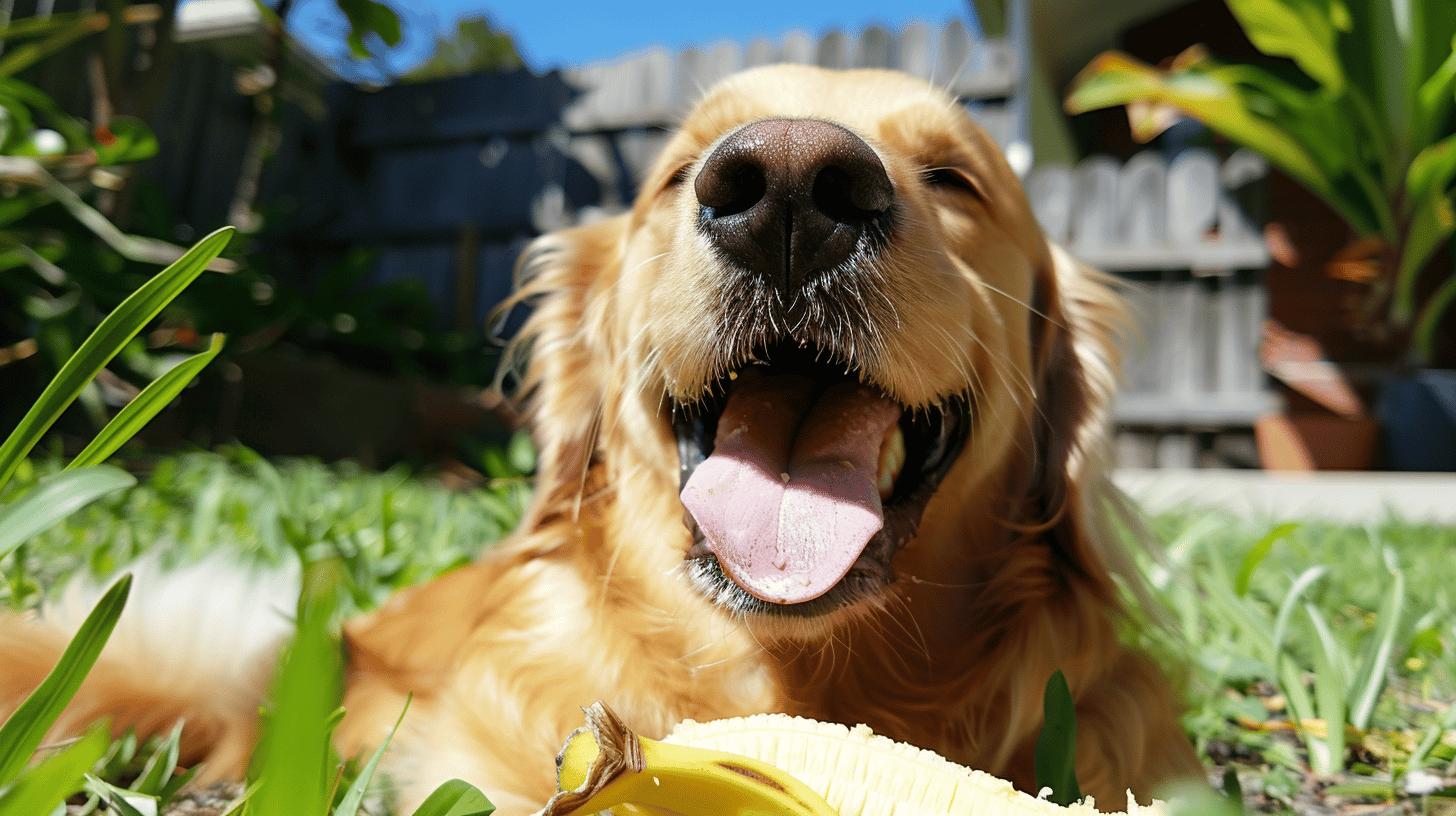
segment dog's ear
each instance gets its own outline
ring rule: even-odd
[[[1117,343],[1126,322],[1122,302],[1115,290],[1115,279],[1076,260],[1060,247],[1050,244],[1047,262],[1039,275],[1036,303],[1038,315],[1033,337],[1037,387],[1035,440],[1038,457],[1031,488],[1032,518],[1071,567],[1099,591],[1115,597],[1113,574],[1127,574],[1124,554],[1112,544],[1107,503],[1118,501],[1108,473],[1110,413],[1119,371]]]
[[[531,243],[518,261],[516,291],[505,308],[526,303],[533,311],[507,349],[501,371],[518,378],[512,392],[523,405],[537,448],[536,515],[566,499],[579,499],[592,459],[609,373],[614,370],[611,310],[613,286],[620,272],[627,216],[623,215],[545,235]]]

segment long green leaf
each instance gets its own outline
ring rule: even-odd
[[[1433,73],[1424,79],[1416,95],[1416,120],[1413,124],[1414,146],[1419,148],[1430,143],[1437,134],[1442,121],[1449,115],[1453,105],[1453,91],[1456,87],[1456,42],[1452,42],[1450,52]]]
[[[88,773],[85,778],[85,785],[88,792],[99,799],[104,805],[105,809],[115,810],[119,816],[146,816],[135,803],[139,800],[145,801],[150,812],[155,813],[157,809],[157,797],[127,790],[107,782]]]
[[[1419,364],[1430,362],[1434,354],[1436,334],[1448,309],[1456,305],[1456,275],[1446,279],[1428,299],[1417,316],[1413,326],[1411,344],[1413,361]]]
[[[1326,733],[1323,751],[1311,755],[1311,767],[1319,775],[1329,775],[1343,770],[1345,749],[1346,701],[1348,685],[1348,668],[1343,651],[1334,637],[1323,614],[1313,604],[1306,604],[1305,609],[1316,632],[1316,639],[1320,648],[1316,650],[1314,680],[1316,704],[1320,717],[1325,721]]]
[[[1408,196],[1418,199],[1434,191],[1439,192],[1447,190],[1456,179],[1456,134],[1452,134],[1439,141],[1423,149],[1412,161],[1407,171],[1406,192]],[[1407,205],[1407,212],[1412,208]]]
[[[14,501],[0,507],[0,560],[18,547],[101,497],[136,484],[136,479],[125,471],[109,466],[96,466],[88,468],[58,473],[45,477]]]
[[[24,70],[44,58],[63,49],[98,30],[96,26],[87,18],[76,21],[40,40],[29,42],[10,51],[0,60],[0,77],[8,77]]]
[[[15,780],[32,754],[75,694],[101,652],[124,608],[133,578],[128,573],[114,583],[97,603],[68,645],[57,664],[50,673],[0,728],[0,788]]]
[[[103,728],[91,729],[85,737],[45,760],[27,772],[0,796],[0,816],[37,816],[50,813],[68,797],[83,787],[85,773],[103,756],[109,741]]]
[[[131,786],[131,790],[139,794],[160,797],[166,789],[176,770],[180,752],[180,742],[184,726],[184,722],[178,721],[164,740],[158,744],[146,761],[138,778]]]
[[[82,467],[104,461],[134,436],[162,410],[168,406],[197,375],[214,359],[223,347],[224,335],[214,334],[207,350],[186,359],[174,366],[151,383],[126,405],[68,465],[67,469]]]
[[[336,709],[341,693],[341,659],[339,649],[329,630],[342,582],[340,565],[327,561],[306,566],[300,595],[297,632],[279,670],[255,773],[259,784],[246,809],[249,816],[289,816],[326,813],[329,781],[331,775],[329,734],[331,713]]]
[[[1247,596],[1253,574],[1270,553],[1277,542],[1287,537],[1299,528],[1299,524],[1290,522],[1278,525],[1265,534],[1250,550],[1241,563],[1235,581],[1235,592],[1239,597]]]
[[[0,448],[0,489],[7,483],[17,466],[44,434],[96,375],[129,341],[206,268],[208,263],[225,248],[234,230],[226,226],[204,238],[183,256],[139,288],[108,315],[65,364]]]
[[[48,17],[32,16],[12,20],[4,26],[0,26],[0,40],[8,40],[48,34],[66,28],[91,15],[85,12],[72,12],[70,13],[54,14]]]
[[[1375,636],[1367,644],[1361,667],[1353,679],[1350,703],[1350,724],[1363,731],[1368,728],[1377,702],[1384,688],[1396,637],[1399,631],[1405,603],[1405,577],[1395,560],[1393,553],[1386,550],[1386,559],[1390,566],[1390,584],[1378,613]]]
[[[331,816],[356,816],[378,765],[409,709],[411,698],[407,697],[406,701],[395,723],[381,744],[376,750],[348,788]]]
[[[1328,572],[1328,567],[1324,565],[1317,565],[1304,570],[1296,579],[1282,601],[1276,616],[1275,624],[1272,635],[1273,648],[1276,653],[1282,650],[1289,620],[1295,607],[1311,586]]]
[[[412,816],[490,816],[496,809],[488,798],[475,787],[460,779],[452,779],[442,784],[413,812]]]
[[[1432,190],[1415,202],[1397,272],[1392,307],[1392,317],[1398,325],[1408,325],[1414,315],[1417,283],[1427,262],[1440,245],[1456,233],[1456,203],[1451,196],[1440,190]]]
[[[1253,44],[1266,55],[1291,58],[1305,73],[1332,91],[1338,92],[1344,88],[1345,78],[1337,48],[1338,30],[1350,28],[1349,15],[1339,3],[1328,0],[1226,0],[1227,5]]]
[[[1064,674],[1059,670],[1052,674],[1045,686],[1043,703],[1044,719],[1035,747],[1034,765],[1037,788],[1051,790],[1050,800],[1061,805],[1070,805],[1082,798],[1075,774],[1076,715],[1074,702]]]

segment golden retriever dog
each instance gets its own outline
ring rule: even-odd
[[[450,776],[473,781],[511,815],[538,809],[554,790],[553,756],[591,701],[604,700],[641,734],[660,735],[677,723],[776,710],[871,728],[1034,789],[1033,752],[1047,677],[1064,670],[1077,703],[1077,771],[1083,790],[1109,805],[1200,769],[1178,723],[1176,701],[1154,665],[1119,642],[1126,557],[1105,529],[1115,499],[1102,465],[1119,308],[1107,281],[1046,241],[1003,154],[960,104],[924,82],[896,72],[773,66],[735,75],[709,91],[666,146],[629,213],[540,238],[524,258],[518,299],[535,307],[516,345],[540,466],[533,508],[521,530],[478,562],[404,593],[346,628],[348,671],[340,749],[358,753],[379,744],[411,693],[414,703],[385,761],[408,806]],[[239,772],[265,685],[233,676],[177,692],[115,667],[132,656],[111,651],[77,701],[71,724],[109,713],[117,724],[161,728],[183,714],[194,727],[193,755],[223,746],[222,767]],[[33,685],[56,652],[9,625],[0,655]]]

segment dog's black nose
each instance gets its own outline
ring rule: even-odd
[[[817,274],[841,265],[861,248],[868,229],[886,215],[893,201],[893,186],[875,150],[851,131],[827,121],[807,119],[765,119],[743,126],[721,142],[703,164],[694,184],[701,210],[700,226],[718,249],[732,261],[770,280],[786,294],[796,291]]]

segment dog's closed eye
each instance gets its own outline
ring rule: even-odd
[[[930,187],[939,189],[968,194],[983,202],[986,197],[978,184],[969,175],[954,167],[944,166],[926,168],[923,172],[924,179]]]

